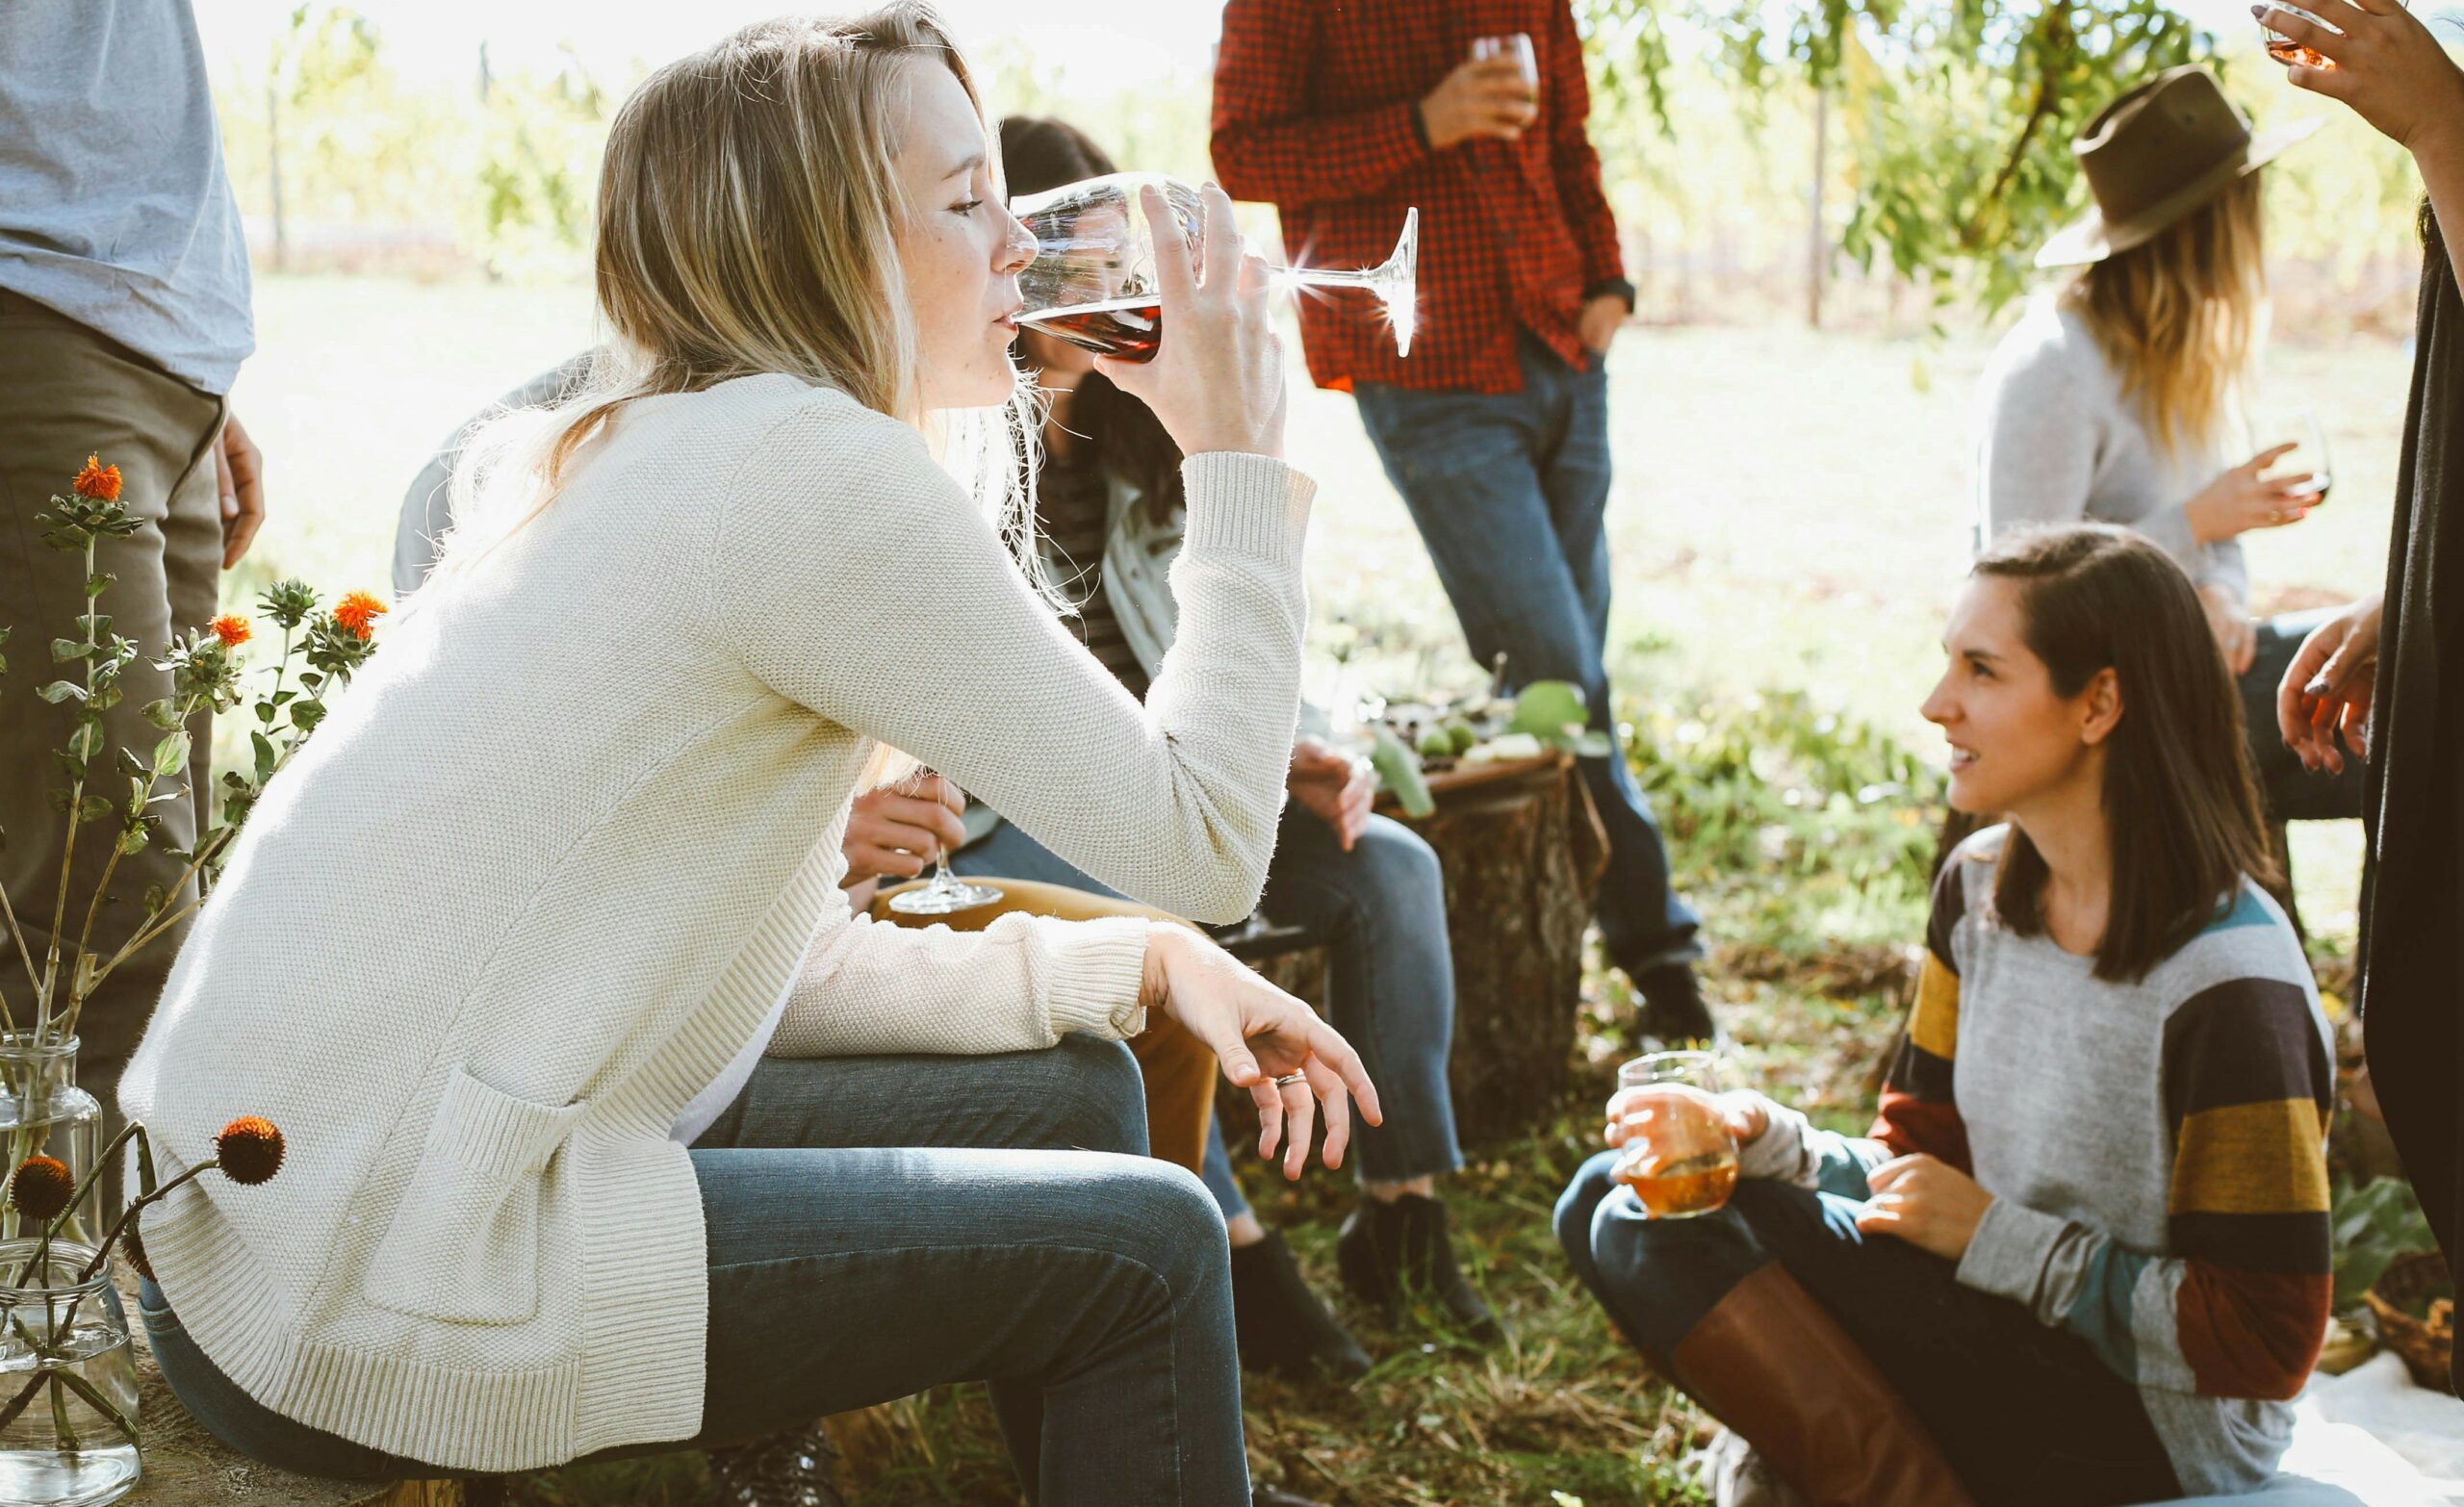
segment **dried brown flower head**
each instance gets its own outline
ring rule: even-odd
[[[230,1121],[215,1138],[219,1167],[233,1183],[251,1186],[269,1181],[280,1168],[285,1151],[282,1134],[270,1120],[249,1114]]]
[[[97,455],[90,454],[88,461],[72,481],[72,489],[80,497],[102,501],[116,501],[120,496],[122,485],[121,473],[116,466],[102,466]]]
[[[47,1223],[65,1209],[74,1191],[74,1179],[65,1163],[49,1156],[38,1155],[21,1162],[10,1179],[7,1198],[12,1207],[36,1223]]]

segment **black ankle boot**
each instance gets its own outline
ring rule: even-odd
[[[836,1477],[837,1450],[819,1420],[747,1443],[704,1451],[717,1501],[725,1507],[845,1507]]]
[[[1639,1034],[1667,1047],[1678,1047],[1692,1043],[1710,1044],[1716,1037],[1717,1026],[1700,992],[1699,984],[1690,964],[1678,963],[1648,969],[1630,980],[1645,1001],[1638,1024]]]
[[[1294,1379],[1305,1379],[1315,1371],[1348,1381],[1368,1373],[1373,1362],[1308,1286],[1280,1232],[1270,1232],[1263,1241],[1231,1250],[1231,1272],[1239,1356],[1245,1366]]]
[[[1492,1342],[1504,1338],[1504,1326],[1458,1269],[1448,1234],[1445,1205],[1434,1198],[1406,1193],[1389,1204],[1365,1196],[1344,1224],[1338,1239],[1339,1268],[1348,1288],[1366,1301],[1390,1307],[1413,1290],[1439,1301],[1455,1324],[1476,1341]]]

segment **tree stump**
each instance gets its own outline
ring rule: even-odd
[[[1436,811],[1414,821],[1388,805],[1380,809],[1410,826],[1435,849],[1442,862],[1456,993],[1450,1078],[1459,1137],[1469,1146],[1525,1134],[1568,1087],[1580,997],[1584,940],[1607,857],[1604,830],[1570,755],[1555,754],[1535,759],[1469,767],[1428,778]]]
[[[136,1284],[122,1264],[119,1275],[123,1305],[129,1316],[140,1385],[142,1474],[136,1490],[122,1500],[134,1507],[464,1507],[470,1499],[466,1484],[456,1481],[343,1482],[302,1476],[268,1468],[227,1447],[188,1414],[162,1380],[137,1315]]]

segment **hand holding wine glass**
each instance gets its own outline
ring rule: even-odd
[[[1152,359],[1135,363],[1105,355],[1096,367],[1117,388],[1150,407],[1183,453],[1236,452],[1281,457],[1287,402],[1280,338],[1273,329],[1268,303],[1270,269],[1263,258],[1244,252],[1228,194],[1211,183],[1201,191],[1200,256],[1194,259],[1165,192],[1152,184],[1139,186],[1136,207],[1149,226],[1161,321],[1173,338],[1156,343]]]
[[[1538,115],[1533,80],[1527,75],[1524,59],[1528,57],[1527,38],[1522,54],[1502,49],[1483,56],[1477,55],[1458,65],[1420,104],[1422,122],[1433,150],[1442,150],[1475,139],[1516,140]]]
[[[2260,22],[2289,44],[2283,53],[2271,44],[2270,53],[2289,64],[2288,79],[2297,87],[2341,100],[2381,133],[2418,155],[2438,137],[2453,150],[2464,150],[2464,72],[2447,54],[2428,26],[2398,0],[2304,0],[2298,11],[2271,3],[2252,6]]]

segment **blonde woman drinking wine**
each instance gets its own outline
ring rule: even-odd
[[[2210,631],[2236,676],[2266,809],[2278,820],[2358,815],[2359,779],[2307,772],[2272,732],[2275,683],[2321,614],[2290,614],[2253,623],[2242,538],[2252,531],[2297,525],[2320,500],[2316,476],[2279,469],[2290,436],[2247,433],[2247,402],[2265,310],[2262,192],[2265,165],[2317,128],[2315,120],[2256,137],[2207,71],[2178,67],[2115,99],[2074,144],[2094,204],[2039,253],[2040,267],[2080,268],[2068,285],[2034,305],[2002,341],[1982,382],[1975,454],[1976,549],[2016,524],[2102,521],[2134,528],[2161,546],[2195,583]]]
[[[1188,542],[1173,574],[1179,647],[1142,705],[1070,638],[1004,550],[992,506],[1017,489],[1009,348],[1030,241],[1004,209],[999,165],[961,56],[928,10],[901,4],[853,21],[782,18],[655,72],[619,113],[606,149],[595,261],[607,345],[583,392],[482,439],[465,467],[443,564],[297,761],[270,785],[175,969],[121,1092],[173,1177],[240,1105],[285,1127],[293,1160],[280,1182],[227,1201],[199,1182],[145,1218],[146,1318],[170,1387],[210,1428],[271,1464],[346,1477],[512,1470],[689,1441],[720,1446],[946,1381],[987,1377],[1031,1494],[1054,1504],[1245,1503],[1248,1495],[1222,1222],[1195,1177],[1146,1157],[1137,1071],[1117,1040],[1162,1009],[1208,1044],[1259,1106],[1269,1142],[1323,1136],[1329,1166],[1377,1102],[1352,1050],[1301,1007],[1179,926],[1010,917],[978,934],[899,931],[850,917],[837,882],[847,799],[877,739],[941,769],[1092,875],[1202,919],[1238,918],[1255,902],[1272,843],[1295,718],[1309,483],[1282,462],[1283,379],[1259,268],[1242,257],[1223,195],[1210,192],[1203,259],[1164,258],[1167,342],[1154,364],[1118,372],[1187,452]],[[979,485],[972,497],[935,457],[928,432]]]
[[[2326,1025],[2298,938],[2260,885],[2268,865],[2233,687],[2206,638],[2192,584],[2151,542],[2106,524],[2015,535],[1981,558],[1946,626],[1947,667],[1922,709],[1949,741],[1953,807],[2009,818],[1963,843],[1937,876],[1916,1007],[1868,1137],[1843,1137],[1752,1091],[1719,1099],[1744,1176],[1725,1209],[1691,1219],[1654,1218],[1616,1178],[1617,1151],[1593,1157],[1557,1205],[1557,1231],[1577,1272],[1633,1343],[1748,1443],[1758,1467],[1820,1507],[2135,1503],[2249,1491],[2271,1476],[2292,1432],[2291,1407],[2324,1340],[2331,1287],[2324,1131],[2335,1089]],[[1651,1142],[1667,1091],[1633,1087],[1609,1102],[1607,1143]]]

